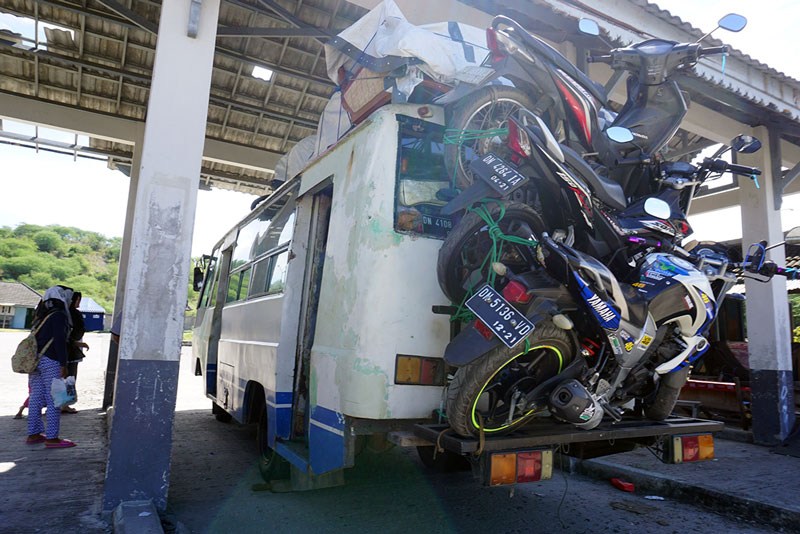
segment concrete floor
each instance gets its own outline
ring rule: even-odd
[[[193,376],[189,349],[184,347],[178,394],[167,519],[193,533],[326,532],[575,532],[649,532],[671,534],[694,531],[759,533],[773,530],[675,502],[647,500],[644,494],[620,492],[604,481],[556,472],[553,480],[519,487],[512,498],[508,490],[482,488],[466,472],[432,476],[417,460],[415,451],[396,448],[381,454],[366,452],[359,457],[357,467],[347,472],[347,486],[304,493],[275,494],[252,489],[262,482],[254,465],[255,447],[252,428],[217,422],[210,412],[210,402],[203,396],[201,378]],[[62,416],[62,436],[77,441],[77,448],[56,450],[24,445],[26,422],[11,419],[26,395],[26,376],[11,373],[8,366],[0,376],[0,435],[4,444],[0,451],[0,533],[54,532],[59,534],[111,532],[98,516],[106,452],[105,419],[100,413],[108,335],[88,334],[87,341],[92,348],[78,373],[78,415]],[[10,355],[23,334],[0,332],[0,354]]]

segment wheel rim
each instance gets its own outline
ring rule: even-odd
[[[524,106],[519,101],[506,97],[493,99],[477,109],[470,115],[463,128],[465,130],[485,130],[507,127],[508,117]],[[472,181],[472,176],[467,167],[467,162],[481,156],[490,151],[494,151],[498,156],[503,157],[507,151],[507,136],[495,136],[490,138],[482,138],[463,143],[458,147],[457,164],[459,172],[466,180],[466,185],[470,185]]]
[[[488,225],[483,225],[467,238],[458,252],[458,259],[452,266],[450,274],[456,282],[459,289],[464,293],[469,294],[487,280],[491,266],[488,260],[493,244]],[[501,250],[498,260],[505,265],[513,272],[523,270],[528,266],[524,258],[519,252],[516,246],[506,244]],[[519,230],[531,235],[534,239],[538,239],[538,235],[527,221],[506,216],[497,224],[505,235],[513,235]]]
[[[536,406],[519,408],[519,402],[524,395],[546,380],[561,372],[563,365],[563,356],[560,350],[552,345],[543,344],[535,346],[512,357],[489,377],[479,392],[471,407],[470,417],[473,428],[488,433],[504,431],[512,428],[543,408]],[[516,396],[517,402],[513,400]]]

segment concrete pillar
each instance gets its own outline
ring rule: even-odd
[[[111,325],[106,325],[109,329],[122,311],[124,300],[125,283],[127,275],[134,215],[138,188],[144,132],[144,124],[141,124],[137,131],[129,180],[129,190],[122,242],[118,266],[118,273],[115,293],[114,312]],[[106,372],[103,405],[104,411],[112,405],[118,358],[118,345],[112,340],[109,345],[109,349]]]
[[[773,444],[786,438],[791,431],[794,423],[794,407],[792,373],[790,321],[785,278],[777,276],[767,284],[746,279],[746,312],[749,358],[751,374],[753,429],[755,442],[766,445]],[[766,239],[770,245],[783,241],[780,211],[774,209],[773,192],[776,182],[773,178],[773,156],[781,157],[769,142],[769,131],[765,126],[754,127],[754,134],[763,142],[763,149],[753,154],[738,154],[739,164],[759,167],[764,172],[758,179],[760,188],[756,188],[753,181],[744,177],[739,177],[743,238],[743,249],[746,254],[748,244]],[[785,263],[784,247],[778,247],[767,252],[767,257],[782,267]]]
[[[220,0],[204,0],[200,6],[196,38],[187,37],[192,1],[163,1],[136,195],[128,265],[124,290],[122,327],[103,505],[103,511],[111,510],[121,502],[133,500],[152,500],[158,509],[166,508],[169,479],[172,432],[184,314],[189,274],[192,235],[207,116],[213,57]]]

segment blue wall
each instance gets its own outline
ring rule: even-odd
[[[84,320],[86,331],[100,331],[104,330],[104,313],[89,313],[83,312],[82,315]]]
[[[15,307],[14,311],[15,311],[13,320],[12,321],[12,328],[20,329],[24,329],[25,327],[26,314],[28,309],[23,307]]]

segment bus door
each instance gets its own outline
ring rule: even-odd
[[[207,333],[207,340],[202,340],[207,344],[206,349],[207,358],[205,363],[206,393],[217,398],[218,351],[222,322],[222,309],[226,301],[229,273],[235,238],[234,232],[234,242],[223,249],[220,260],[216,270],[211,298],[203,319],[203,324],[208,324],[207,329],[203,329],[203,334]]]
[[[309,414],[309,389],[310,355],[314,340],[319,298],[330,219],[333,185],[329,185],[321,191],[302,201],[311,203],[311,218],[309,226],[309,240],[307,249],[305,282],[302,295],[299,326],[300,342],[297,349],[294,377],[294,398],[299,400],[293,404],[292,429],[302,429],[303,435],[298,437],[309,436],[310,419]]]

